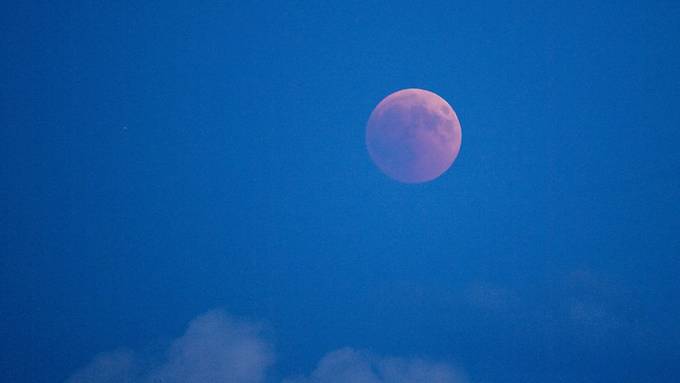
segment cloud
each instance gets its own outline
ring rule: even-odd
[[[66,383],[106,383],[110,382],[131,383],[214,383],[220,382],[239,383],[258,383],[264,381],[266,371],[273,362],[271,347],[263,338],[259,326],[238,321],[219,311],[211,311],[191,321],[185,334],[173,341],[162,360],[155,364],[144,363],[144,359],[129,352],[116,352],[103,354],[95,358],[89,365],[77,372]]]
[[[621,328],[624,324],[623,320],[616,314],[617,302],[621,301],[623,295],[619,288],[613,281],[609,280],[589,269],[580,269],[570,273],[566,280],[570,297],[566,307],[569,319],[579,332],[591,339],[596,335],[603,336],[612,331]]]
[[[94,358],[91,363],[73,374],[66,383],[264,383],[274,360],[271,343],[265,341],[259,326],[237,320],[219,311],[211,311],[191,321],[185,334],[173,341],[159,361],[148,362],[148,356],[136,354],[130,351],[116,351],[102,354]],[[286,379],[282,383],[463,383],[467,381],[457,369],[446,363],[429,361],[417,358],[382,357],[363,351],[357,351],[350,348],[344,348],[327,354],[321,359],[317,366],[309,375]]]
[[[366,352],[356,351],[350,348],[344,348],[326,355],[319,363],[316,369],[307,377],[286,380],[282,383],[462,383],[466,381],[454,368],[447,364],[431,362],[420,359],[411,359],[376,356]]]

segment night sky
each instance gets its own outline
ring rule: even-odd
[[[680,382],[680,3],[670,0],[639,1],[385,1],[246,1],[240,2],[182,1],[19,1],[3,4],[0,19],[0,380],[4,382],[133,383],[421,383]],[[403,184],[386,177],[371,161],[365,145],[365,126],[372,109],[387,95],[402,88],[422,88],[438,93],[454,107],[462,127],[462,146],[453,167],[431,183]]]

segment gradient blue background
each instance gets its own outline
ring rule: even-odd
[[[270,324],[277,351],[277,375],[308,372],[325,352],[347,345],[392,355],[415,355],[456,361],[475,382],[670,382],[680,378],[680,202],[680,3],[674,1],[424,2],[262,2],[95,2],[27,1],[4,4],[0,19],[0,154],[0,379],[9,382],[59,382],[100,352],[120,347],[143,348],[157,340],[180,335],[190,318],[215,307]],[[449,101],[459,115],[463,130],[461,153],[451,169],[433,183],[403,185],[386,178],[371,164],[364,145],[364,125],[373,107],[387,94],[408,86],[433,90]]]

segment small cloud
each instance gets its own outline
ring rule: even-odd
[[[167,362],[152,371],[149,382],[180,383],[218,382],[251,383],[261,382],[264,378],[265,370],[273,363],[273,356],[270,345],[261,338],[260,330],[258,326],[237,321],[216,310],[203,315],[193,320],[190,324],[184,336],[174,341],[168,353]]]
[[[286,380],[282,383],[462,383],[467,381],[458,371],[448,364],[432,362],[420,359],[412,359],[388,357],[380,357],[367,352],[356,351],[350,348],[344,348],[330,353],[323,357],[314,371],[307,377]]]
[[[173,341],[161,362],[141,368],[142,360],[127,352],[109,353],[98,356],[88,365],[69,378],[66,383],[106,383],[110,382],[131,383],[199,383],[218,382],[241,383],[256,383],[263,382],[267,368],[273,363],[273,354],[270,345],[263,340],[258,326],[236,320],[219,311],[211,311],[191,321],[185,334]]]
[[[617,284],[592,270],[588,268],[582,268],[568,273],[566,280],[567,294],[571,297],[566,303],[566,312],[573,329],[582,337],[590,342],[599,341],[616,330],[623,328],[624,324],[622,317],[618,315],[617,304],[625,295]]]

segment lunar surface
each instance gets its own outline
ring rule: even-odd
[[[372,112],[368,121],[366,131],[366,145],[371,158],[378,168],[391,178],[404,183],[418,183],[430,181],[442,175],[452,164],[458,155],[462,137],[460,123],[453,109],[443,98],[432,92],[420,89],[404,89],[391,94],[381,101]]]

